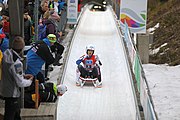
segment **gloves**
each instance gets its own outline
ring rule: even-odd
[[[97,61],[99,66],[103,65],[102,64],[100,60],[99,59],[98,55],[96,55],[96,61]]]
[[[79,58],[76,62],[77,66],[78,65],[87,57],[87,55],[83,55],[83,56]]]
[[[82,62],[82,59],[78,59],[76,62],[77,66],[78,65]]]
[[[100,60],[99,59],[99,64],[101,67],[102,64]]]

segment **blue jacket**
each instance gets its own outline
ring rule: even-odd
[[[3,52],[9,48],[9,39],[5,38],[4,37],[1,44],[0,42],[0,50]]]
[[[55,61],[54,60],[53,54],[52,56],[49,46],[50,48],[50,43],[48,39],[46,38],[44,39],[40,41],[39,41],[33,45],[31,49],[28,51],[27,56],[27,65],[26,74],[31,74],[35,76],[40,72],[41,72],[41,69],[44,63],[46,62],[47,64],[51,64]]]
[[[0,50],[3,52],[9,48],[9,39],[5,37],[6,38],[2,38],[2,40],[0,44]],[[2,32],[2,27],[0,30],[0,34],[4,34],[3,30]]]
[[[64,6],[65,2],[62,2],[58,1],[59,5],[58,6],[58,13],[61,11]]]

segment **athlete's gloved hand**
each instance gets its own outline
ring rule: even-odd
[[[101,67],[102,64],[100,60],[99,59],[99,64]]]
[[[78,65],[82,62],[82,59],[78,59],[76,62],[77,66]]]
[[[102,64],[98,56],[99,55],[96,55],[96,59],[98,63],[99,66],[103,65]]]
[[[84,59],[88,57],[87,55],[84,55],[80,57],[76,62],[77,65],[79,65]]]

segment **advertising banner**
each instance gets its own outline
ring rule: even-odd
[[[128,54],[131,60],[133,73],[134,73],[137,87],[138,89],[139,94],[140,92],[140,101],[143,108],[144,116],[145,120],[156,120],[156,116],[155,111],[153,107],[153,106],[152,102],[153,103],[150,98],[150,94],[148,90],[149,90],[147,83],[146,85],[145,73],[144,75],[142,64],[141,64],[138,52],[136,52],[136,50],[132,42],[132,37],[129,35],[132,33],[128,33],[131,31],[129,31],[127,23],[125,21],[125,27],[123,33],[124,31],[124,37],[128,51],[129,54]]]
[[[120,18],[121,28],[125,27],[124,26],[125,21],[128,25],[130,29],[131,33],[146,33],[146,29],[147,13],[147,0],[121,0],[120,9]]]
[[[67,16],[68,20],[67,23],[70,24],[76,24],[77,23],[78,11],[77,12],[78,8],[78,0],[68,0],[68,10],[67,8],[68,12],[67,10]]]

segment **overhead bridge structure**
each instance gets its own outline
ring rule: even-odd
[[[63,96],[58,98],[57,116],[57,120],[138,120],[140,119],[138,110],[136,97],[133,85],[133,82],[130,70],[124,45],[123,40],[116,21],[112,8],[108,6],[106,11],[98,11],[94,12],[89,9],[90,6],[87,6],[84,10],[80,18],[75,31],[71,44],[67,60],[65,65],[64,72],[62,78],[63,84],[67,85],[68,90]],[[75,62],[82,55],[86,53],[85,47],[89,44],[95,44],[95,54],[99,55],[99,57],[103,65],[101,66],[102,80],[103,84],[102,88],[96,88],[92,85],[85,85],[81,88],[76,86],[75,82],[76,78],[76,70],[77,66]]]

